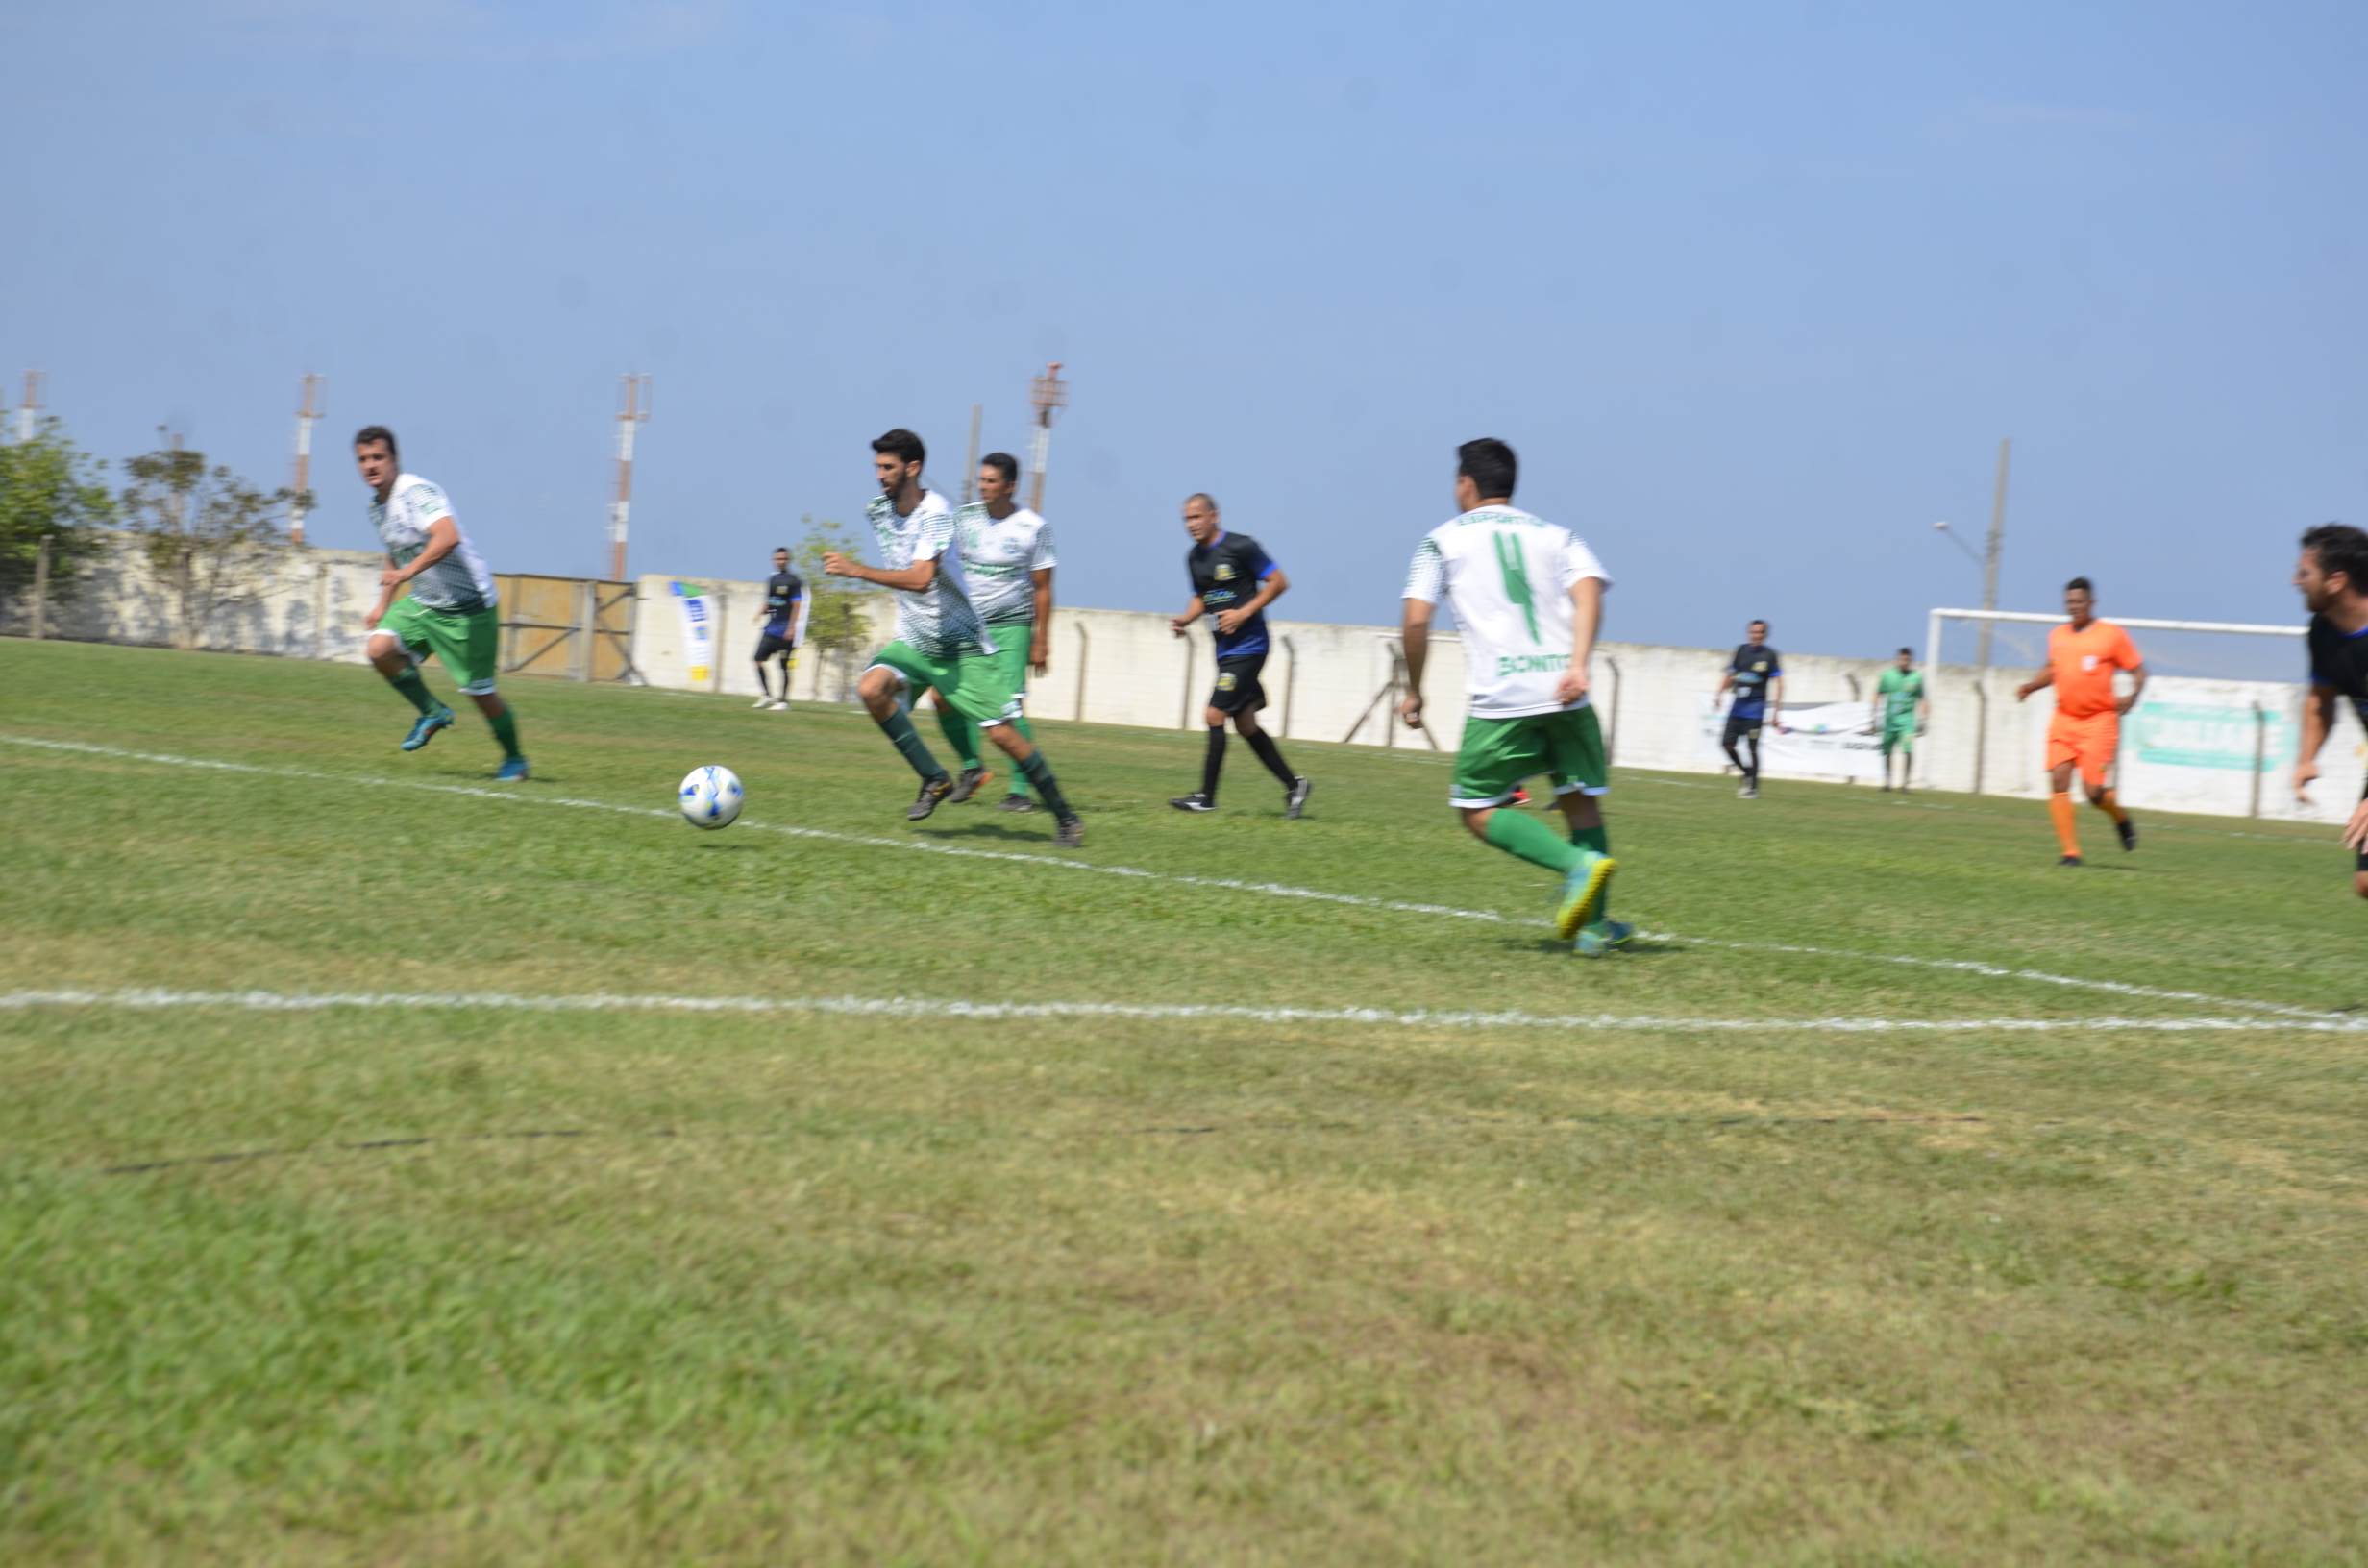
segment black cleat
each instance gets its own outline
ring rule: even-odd
[[[1051,845],[1057,849],[1075,848],[1083,846],[1084,827],[1080,818],[1072,816],[1060,820]]]
[[[2134,851],[2137,845],[2137,837],[2134,821],[2126,819],[2115,823],[2122,848],[2126,851]]]
[[[998,804],[998,809],[1015,814],[1031,812],[1036,810],[1032,800],[1027,795],[1014,792],[1006,795]]]
[[[1212,812],[1215,808],[1213,800],[1200,791],[1181,797],[1172,797],[1168,803],[1176,809],[1188,812],[1200,813]]]
[[[2084,864],[2079,855],[2063,855],[2057,864],[2059,868],[2068,868],[2079,869]]]
[[[1301,817],[1305,803],[1312,793],[1312,781],[1304,776],[1296,776],[1286,794],[1286,820],[1296,820]]]
[[[946,799],[955,787],[950,776],[941,775],[923,784],[917,797],[906,813],[907,820],[915,821],[924,820],[932,815],[938,804]]]
[[[967,803],[982,786],[993,778],[992,771],[982,766],[963,769],[947,802],[950,804]]]

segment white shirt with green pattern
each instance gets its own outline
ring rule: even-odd
[[[874,497],[866,508],[879,547],[882,568],[896,573],[933,559],[937,567],[930,586],[920,590],[893,589],[897,612],[896,637],[925,656],[942,661],[996,651],[970,597],[956,542],[955,514],[942,494],[927,490],[909,516],[899,516],[887,496]]]
[[[446,495],[434,484],[409,473],[399,476],[384,502],[372,502],[368,515],[395,567],[405,567],[427,548],[432,524],[453,516]],[[479,613],[495,607],[499,598],[493,577],[462,532],[455,549],[411,580],[411,598],[425,608],[455,615]]]
[[[989,628],[1010,625],[1032,626],[1035,617],[1034,571],[1057,567],[1052,532],[1044,517],[1024,506],[1001,519],[994,518],[983,502],[963,506],[957,515],[957,534],[964,570],[976,611]]]
[[[1568,531],[1510,505],[1476,508],[1434,529],[1419,545],[1403,596],[1436,604],[1444,596],[1450,602],[1463,640],[1470,715],[1494,720],[1565,711],[1556,688],[1571,660],[1574,610],[1569,591],[1580,579],[1595,578],[1610,586],[1609,575],[1589,548]],[[1572,709],[1589,705],[1583,696]]]

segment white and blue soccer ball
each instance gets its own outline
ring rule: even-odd
[[[744,789],[737,775],[726,767],[706,766],[693,770],[683,780],[678,791],[678,806],[684,818],[692,826],[709,830],[727,827],[739,817],[744,803]]]

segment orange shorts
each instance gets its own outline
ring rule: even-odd
[[[2057,712],[2048,727],[2045,766],[2050,772],[2066,763],[2075,764],[2083,781],[2092,788],[2102,788],[2117,753],[2119,714],[2110,710],[2079,718]]]

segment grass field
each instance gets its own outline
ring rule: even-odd
[[[13,641],[0,645],[0,1561],[14,1563],[2355,1563],[2368,1560],[2368,1081],[2361,912],[2330,830],[2153,818],[2124,857],[2088,813],[2091,868],[2061,872],[2038,805],[1777,783],[1750,803],[1710,779],[1620,772],[1611,801],[1618,914],[1657,934],[1640,951],[1589,964],[1547,940],[1544,878],[1455,827],[1440,758],[1293,743],[1319,792],[1299,823],[1245,754],[1215,818],[1167,809],[1196,774],[1198,736],[1047,723],[1039,736],[1090,824],[1086,850],[1055,858],[1048,821],[970,805],[908,827],[911,775],[856,712],[751,713],[743,700],[523,681],[513,691],[538,777],[497,789],[481,722],[400,755],[408,711],[363,669]],[[675,781],[704,761],[733,766],[751,792],[744,825],[703,836],[672,818]]]

